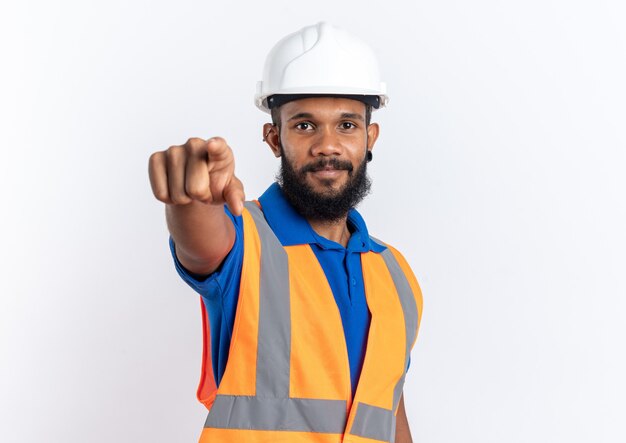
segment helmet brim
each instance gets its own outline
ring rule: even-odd
[[[317,97],[323,97],[346,98],[361,101],[367,105],[371,105],[374,109],[378,109],[380,106],[380,96],[376,95],[346,94],[326,94],[322,93],[320,94],[274,94],[267,97],[267,108],[270,109],[277,108],[288,102],[301,99]]]

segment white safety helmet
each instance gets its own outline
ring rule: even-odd
[[[271,108],[279,106],[288,101],[313,95],[332,96],[340,96],[357,99],[373,105],[374,109],[385,106],[389,100],[386,94],[386,84],[380,81],[378,62],[371,48],[361,40],[344,30],[333,26],[326,22],[320,22],[315,25],[305,27],[281,39],[270,51],[265,62],[262,81],[257,82],[257,91],[255,95],[255,105],[263,111],[269,113]]]

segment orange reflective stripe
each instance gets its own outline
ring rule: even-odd
[[[402,307],[391,275],[381,254],[369,252],[361,255],[363,274],[367,303],[372,315],[365,357],[359,383],[346,427],[347,431],[346,438],[358,434],[364,437],[370,437],[370,422],[362,417],[357,418],[357,414],[362,415],[366,409],[360,406],[364,404],[393,412],[394,389],[403,376],[405,367],[405,324]],[[389,440],[393,432],[391,426],[377,431],[376,435],[382,434],[386,436],[385,442]]]
[[[323,270],[310,246],[307,244],[285,247],[289,258],[290,270],[292,332],[292,344],[290,382],[290,397],[302,398],[349,399],[348,409],[351,402],[350,376],[346,342],[340,339],[344,334],[339,310]]]
[[[202,365],[201,376],[197,391],[197,399],[209,409],[211,408],[217,392],[217,387],[215,381],[211,356],[211,345],[210,326],[204,302],[200,297],[202,318],[203,342]]]
[[[334,434],[318,434],[306,432],[292,432],[282,431],[260,430],[222,429],[214,429],[204,428],[200,438],[200,443],[304,443],[337,443],[342,441],[342,433]],[[362,443],[381,443],[376,441],[363,439],[361,440],[349,440],[351,441]],[[345,442],[349,441],[343,440]]]
[[[367,303],[372,316],[370,326],[365,357],[357,391],[355,395],[355,402],[361,402],[374,406],[391,410],[393,406],[393,389],[396,381],[403,377],[405,366],[405,338],[406,334],[403,310],[398,296],[395,290],[395,284],[381,254],[370,252],[361,255],[363,274]]]
[[[227,364],[218,390],[219,394],[238,395],[255,395],[256,389],[256,358],[249,358],[257,355],[257,338],[259,307],[260,253],[261,247],[260,240],[251,215],[248,211],[243,211],[244,236],[245,242],[240,289]]]
[[[405,371],[418,324],[418,315],[415,297],[407,276],[392,251],[388,248],[379,254],[370,253],[362,255],[364,279],[368,301],[372,315],[371,333],[375,324],[378,329],[382,324],[380,314],[384,313],[391,318],[398,314],[388,311],[395,309],[397,301],[403,314],[397,318],[402,326],[402,330],[390,331],[389,324],[375,336],[379,339],[385,340],[391,345],[402,345],[403,349],[399,348],[392,352],[395,357],[403,356],[401,372],[395,376],[395,382],[392,386],[388,379],[381,375],[374,379],[381,389],[378,393],[373,387],[375,382],[367,382],[367,394],[360,395],[359,390],[355,399],[356,410],[352,412],[347,424],[348,434],[376,440],[392,442],[395,438],[396,415],[404,384]],[[363,373],[367,373],[367,377],[375,377],[372,373],[373,365],[366,368],[370,351],[374,344],[368,341],[368,348],[359,386],[365,383]],[[376,358],[379,362],[386,357],[376,348]],[[381,260],[385,263],[386,273],[379,264],[373,263]],[[378,395],[379,403],[374,403],[368,399]],[[390,368],[384,370],[380,373],[393,374]],[[380,400],[392,402],[390,406]],[[396,364],[390,365],[393,369],[397,368]],[[386,292],[386,297],[380,297]],[[388,390],[392,387],[391,394]],[[384,386],[387,390],[381,390]]]

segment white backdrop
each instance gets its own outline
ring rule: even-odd
[[[425,301],[423,321],[405,389],[406,407],[415,442],[441,443],[460,442],[626,442],[624,311],[626,148],[626,5],[620,0],[431,1],[203,2],[114,1],[100,2],[3,1],[0,7],[1,226],[0,333],[0,442],[196,442],[207,411],[195,399],[201,353],[199,297],[178,278],[169,253],[163,205],[152,197],[147,176],[148,155],[194,136],[222,135],[232,144],[249,199],[258,196],[271,181],[279,165],[261,140],[261,125],[269,119],[251,104],[266,52],[281,36],[323,19],[350,30],[370,43],[378,53],[391,100],[388,108],[374,114],[382,129],[371,168],[375,191],[361,207],[372,233],[403,250],[421,283]]]

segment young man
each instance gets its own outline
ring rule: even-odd
[[[369,236],[364,220],[354,208],[370,190],[367,168],[379,131],[378,124],[370,122],[371,111],[387,104],[384,84],[379,81],[376,59],[368,47],[349,33],[322,22],[284,37],[269,53],[255,99],[258,107],[272,115],[273,122],[263,125],[264,140],[281,163],[279,178],[257,201],[245,202],[242,182],[234,175],[234,153],[223,138],[193,139],[150,157],[150,180],[155,197],[165,203],[171,248],[178,272],[202,297],[205,340],[204,372],[198,392],[199,398],[210,410],[200,442],[411,442],[402,389],[421,315],[422,299],[419,286],[408,264],[397,250]]]

